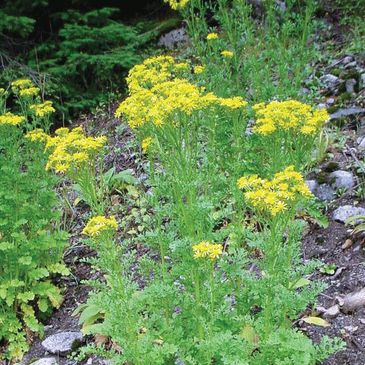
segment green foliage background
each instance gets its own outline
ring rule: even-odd
[[[5,82],[27,75],[49,96],[55,101],[56,107],[63,119],[67,119],[93,107],[101,102],[112,99],[114,94],[122,91],[124,77],[128,69],[141,60],[141,52],[162,28],[154,21],[138,22],[139,12],[148,12],[153,8],[152,18],[158,15],[163,6],[159,1],[148,2],[139,0],[132,2],[109,1],[99,2],[93,1],[89,2],[75,1],[53,2],[46,0],[26,1],[16,1],[6,0],[0,10],[0,81]],[[128,19],[135,19],[132,23]]]

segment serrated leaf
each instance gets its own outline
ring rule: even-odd
[[[309,316],[311,317],[308,317],[302,318],[303,321],[309,324],[312,324],[318,326],[325,327],[329,327],[330,325],[327,321],[319,317]]]

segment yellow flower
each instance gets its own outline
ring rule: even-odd
[[[324,124],[330,117],[325,109],[316,110],[309,105],[294,100],[280,101],[273,101],[267,104],[263,103],[256,104],[253,108],[256,113],[257,120],[253,128],[253,132],[264,135],[270,135],[278,130],[306,135],[314,135],[320,131]]]
[[[24,116],[16,115],[10,112],[8,112],[0,116],[0,125],[11,125],[15,126],[25,121],[25,117]]]
[[[33,111],[36,116],[41,118],[47,115],[51,114],[55,112],[55,110],[52,105],[52,102],[50,101],[44,101],[46,102],[42,103],[30,105],[30,110]]]
[[[14,92],[16,92],[19,90],[32,87],[34,86],[33,82],[29,79],[20,79],[13,81],[11,84],[11,86]]]
[[[223,248],[221,244],[214,244],[208,241],[203,241],[193,246],[194,257],[195,259],[204,258],[209,258],[210,260],[214,260],[216,259],[222,254]]]
[[[273,216],[286,210],[290,207],[295,207],[296,202],[303,198],[312,198],[313,196],[305,182],[301,174],[295,171],[293,166],[289,166],[284,170],[275,174],[272,180],[268,180],[259,178],[258,175],[253,175],[241,177],[237,182],[238,188],[244,190],[244,196],[248,203],[254,208],[260,211],[267,212]]]
[[[97,216],[92,218],[91,218],[83,230],[82,233],[91,237],[94,237],[99,235],[104,232],[114,232],[118,229],[118,225],[116,220],[114,216],[107,218],[103,216]]]
[[[38,87],[31,87],[23,89],[22,88],[19,92],[19,95],[22,97],[29,97],[34,96],[38,94],[40,90]]]
[[[75,173],[86,166],[93,165],[98,154],[106,142],[106,137],[86,137],[81,127],[77,127],[70,131],[68,128],[60,128],[55,132],[56,136],[47,138],[45,149],[50,152],[47,164],[45,169],[53,169],[57,172],[62,173],[68,172]]]
[[[219,38],[218,34],[213,32],[214,33],[209,33],[206,38],[209,42],[209,40],[214,40]]]
[[[231,51],[227,50],[223,50],[221,53],[222,56],[226,58],[232,58],[234,55],[235,54]]]
[[[204,66],[200,65],[196,65],[193,70],[195,74],[200,74],[204,72],[205,68]]]
[[[243,107],[247,105],[247,102],[241,97],[234,97],[230,98],[220,98],[219,101],[220,105],[232,109],[238,109]]]
[[[142,145],[142,149],[145,154],[148,150],[153,140],[152,137],[148,137],[144,139],[143,138]]]
[[[24,137],[32,141],[38,141],[43,143],[47,143],[50,137],[41,129],[36,129],[29,132]]]
[[[173,10],[180,10],[184,8],[188,4],[189,0],[164,0],[165,3],[168,3]]]

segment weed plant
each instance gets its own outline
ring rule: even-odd
[[[30,131],[36,127],[49,128],[51,115],[54,110],[50,101],[40,103],[39,90],[28,79],[13,81],[11,88],[0,89],[0,172],[0,340],[7,348],[0,356],[0,360],[7,359],[20,359],[28,347],[28,337],[33,333],[39,335],[43,335],[43,327],[38,320],[48,314],[54,308],[58,308],[62,302],[61,290],[52,283],[52,276],[56,274],[68,275],[68,270],[62,263],[63,251],[67,241],[67,234],[59,229],[60,219],[57,196],[53,189],[57,180],[45,170],[46,159],[41,149],[24,135],[24,131]],[[14,114],[7,109],[7,100],[12,92],[18,107],[19,114]]]

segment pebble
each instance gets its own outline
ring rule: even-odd
[[[178,29],[175,29],[161,36],[158,42],[158,46],[160,46],[165,47],[169,49],[173,49],[174,48],[180,44],[185,43],[188,41],[188,36],[186,32],[185,28],[182,27]]]
[[[324,84],[326,88],[330,89],[334,89],[339,85],[340,81],[340,80],[337,76],[330,74],[326,74],[320,77],[320,81]]]
[[[353,216],[360,215],[365,215],[365,209],[360,207],[357,207],[349,205],[343,205],[345,206],[341,206],[334,211],[332,216],[333,220],[345,223],[347,219]]]
[[[340,188],[348,190],[353,188],[355,186],[355,182],[354,175],[350,172],[342,170],[338,170],[331,173],[330,176],[331,179],[334,179],[333,186],[336,188]]]
[[[342,61],[343,64],[347,64],[353,61],[354,60],[353,56],[346,56]]]
[[[57,359],[53,357],[49,357],[47,358],[43,358],[31,363],[30,365],[57,365]]]
[[[328,201],[326,200],[331,200],[334,198],[335,194],[335,192],[333,188],[327,184],[322,184],[318,186],[319,187],[315,190],[314,194],[318,199]]]
[[[338,304],[336,304],[329,308],[323,313],[323,317],[326,318],[335,318],[340,313],[340,309]]]
[[[66,332],[62,332],[52,335],[48,337],[42,342],[42,346],[49,352],[53,354],[57,354],[64,355],[68,354],[71,351],[78,347],[83,339],[83,333],[76,331],[70,331]]]
[[[331,120],[336,119],[342,118],[343,117],[361,114],[364,114],[365,112],[365,108],[360,108],[354,107],[352,108],[340,109],[334,113],[330,115]]]
[[[314,194],[315,190],[317,189],[318,185],[317,181],[313,179],[314,180],[307,180],[305,181],[307,186],[308,186],[309,190]]]
[[[348,79],[345,84],[346,92],[351,94],[355,92],[355,88],[354,90],[356,83],[357,85],[357,81],[354,79]]]
[[[346,240],[342,246],[342,250],[343,248],[344,250],[351,247],[353,243],[354,242],[350,239],[346,239]]]

